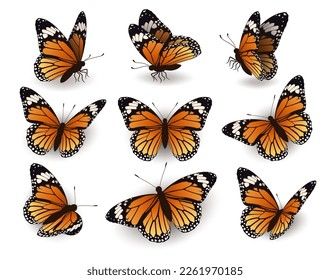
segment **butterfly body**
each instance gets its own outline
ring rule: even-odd
[[[66,205],[59,211],[58,212],[51,215],[42,223],[45,225],[50,224],[54,222],[60,218],[61,217],[71,212],[75,212],[77,210],[77,206],[76,204],[72,204],[70,205]],[[48,203],[50,202],[46,200],[45,202],[49,202]]]
[[[275,198],[264,182],[255,174],[251,171],[245,168],[239,168],[237,171],[237,176],[240,188],[242,202],[247,206],[243,211],[241,217],[241,226],[244,232],[251,238],[256,238],[268,232],[270,235],[270,239],[276,239],[283,235],[290,227],[293,222],[295,215],[298,213],[302,206],[313,191],[317,181],[312,181],[306,184],[296,192],[284,206],[283,208],[280,208]]]
[[[234,66],[238,63],[239,67],[240,65],[244,71],[245,72],[249,75],[253,75],[252,74],[248,67],[246,66],[245,65],[243,59],[241,57],[240,50],[237,48],[235,48],[234,51],[235,55],[235,59],[231,57],[229,59],[230,63],[233,63],[233,67],[235,67],[237,69],[238,66]]]
[[[134,24],[129,25],[128,32],[134,46],[144,58],[148,61],[150,65],[142,63],[139,63],[145,65],[132,69],[135,69],[148,66],[148,69],[154,72],[150,75],[155,79],[158,77],[161,81],[167,78],[166,71],[172,71],[181,67],[180,63],[197,57],[201,52],[199,44],[196,41],[189,37],[181,36],[174,36],[169,28],[162,23],[152,11],[146,9],[141,12],[138,25]]]
[[[162,144],[165,148],[169,146],[174,156],[181,161],[190,159],[196,153],[199,146],[199,138],[196,132],[202,129],[204,125],[213,101],[208,97],[201,97],[190,101],[177,110],[169,119],[165,118],[161,118],[149,107],[140,101],[130,97],[121,97],[118,101],[118,105],[123,117],[128,130],[133,131],[130,141],[133,153],[141,159],[151,161],[157,154]]]
[[[171,222],[172,220],[172,214],[171,210],[170,205],[166,199],[166,195],[165,194],[160,186],[159,185],[156,189],[157,195],[160,202],[160,205],[164,214],[169,221]]]
[[[86,69],[81,69],[85,66],[85,62],[84,61],[80,61],[76,64],[66,72],[63,75],[60,80],[61,84],[62,83],[66,81],[73,75],[77,75],[79,76],[74,78],[77,80],[79,79],[79,77],[83,77],[83,74],[88,74],[88,70]]]
[[[285,131],[281,126],[277,120],[272,116],[269,116],[268,119],[270,123],[274,128],[276,132],[284,141],[288,142],[289,140],[289,139]]]
[[[87,106],[67,121],[60,121],[53,110],[44,98],[30,88],[22,87],[20,91],[21,99],[26,120],[33,124],[28,128],[26,137],[28,146],[32,151],[40,155],[43,155],[54,148],[54,151],[59,150],[62,157],[69,157],[77,153],[83,144],[85,137],[84,130],[91,124],[94,119],[103,108],[106,103],[106,100],[99,100]]]

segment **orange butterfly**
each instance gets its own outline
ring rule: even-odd
[[[46,237],[55,236],[62,233],[69,235],[75,235],[81,230],[83,223],[80,215],[76,212],[77,208],[76,204],[69,205],[65,194],[60,184],[51,172],[41,165],[35,163],[31,165],[30,171],[32,186],[32,196],[27,201],[23,210],[25,219],[31,224],[40,224],[42,225],[37,234],[42,237]]]
[[[258,237],[269,231],[270,233],[270,239],[275,239],[281,236],[288,230],[292,223],[296,214],[298,213],[300,209],[314,189],[317,181],[311,181],[297,191],[284,207],[283,209],[280,209],[274,197],[263,181],[259,177],[249,170],[244,168],[239,168],[237,171],[237,175],[240,187],[241,197],[244,204],[248,207],[242,212],[241,221],[241,225],[244,231],[249,237],[254,238]]]
[[[288,21],[288,14],[284,12],[273,16],[260,25],[260,16],[259,12],[255,12],[251,16],[245,26],[240,43],[239,47],[238,49],[228,35],[230,42],[225,40],[220,36],[220,38],[234,47],[235,58],[229,57],[228,62],[231,67],[238,70],[239,66],[249,75],[254,75],[257,79],[261,80],[265,79],[270,80],[275,76],[278,68],[277,62],[274,53],[278,46],[283,33]]]
[[[68,41],[58,28],[48,21],[40,18],[36,20],[36,28],[38,39],[40,54],[34,65],[34,71],[37,78],[42,81],[50,81],[55,79],[61,77],[60,82],[64,82],[74,75],[76,81],[80,81],[80,77],[84,82],[84,75],[88,77],[88,70],[83,68],[87,60],[92,59],[90,55],[84,62],[82,59],[84,51],[86,38],[87,26],[86,18],[84,12],[81,12],[78,16]]]
[[[22,86],[20,93],[25,117],[28,122],[33,123],[27,130],[27,143],[30,149],[36,154],[43,155],[52,149],[59,150],[62,157],[69,157],[78,152],[85,139],[84,130],[91,124],[94,119],[102,109],[106,103],[106,99],[99,100],[87,106],[79,112],[68,121],[64,120],[60,121],[50,106],[41,96],[31,89]]]
[[[273,160],[280,160],[287,156],[287,143],[290,141],[296,144],[303,145],[309,138],[312,131],[312,123],[308,114],[304,113],[306,106],[304,83],[302,76],[296,76],[289,82],[282,92],[275,111],[275,116],[270,116],[264,120],[258,119],[249,119],[241,120],[230,123],[223,127],[222,131],[226,135],[242,142],[248,145],[257,145],[258,153],[267,159]]]
[[[135,47],[140,53],[150,64],[140,63],[145,65],[137,68],[148,67],[150,71],[154,71],[151,75],[155,81],[158,77],[160,81],[167,79],[166,71],[170,71],[178,69],[181,66],[180,63],[194,58],[201,54],[201,50],[199,45],[196,41],[189,37],[181,36],[174,36],[168,27],[163,24],[156,16],[154,13],[146,9],[140,13],[139,25],[131,24],[128,29],[130,37]]]
[[[156,156],[162,143],[165,149],[168,143],[173,154],[178,160],[183,161],[187,160],[194,156],[198,150],[200,141],[198,136],[195,131],[199,131],[203,128],[212,104],[212,100],[208,97],[200,97],[189,102],[176,111],[169,120],[166,118],[160,119],[155,112],[142,102],[130,97],[123,97],[118,100],[118,104],[124,119],[126,125],[129,130],[134,132],[130,139],[132,150],[136,156],[143,160],[150,161]]]
[[[106,215],[106,219],[111,222],[121,224],[126,226],[138,228],[144,237],[153,242],[165,242],[170,236],[170,223],[173,223],[176,228],[185,233],[191,231],[199,224],[201,216],[201,204],[216,181],[216,175],[209,172],[199,172],[187,176],[178,180],[163,190],[160,186],[156,187],[156,194],[151,194],[143,195],[131,198],[119,203],[110,209]]]

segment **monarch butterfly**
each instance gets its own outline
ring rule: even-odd
[[[161,186],[156,187],[156,194],[150,194],[138,196],[131,198],[119,203],[110,209],[106,215],[106,219],[111,222],[121,224],[126,226],[138,228],[144,237],[153,242],[164,242],[169,239],[171,230],[170,223],[173,223],[176,228],[185,233],[191,231],[199,224],[201,216],[201,202],[205,199],[216,180],[216,175],[209,172],[198,172],[179,179],[163,190]]]
[[[251,16],[245,26],[240,43],[239,48],[238,49],[228,35],[230,42],[223,39],[220,34],[220,38],[234,47],[235,58],[229,57],[228,62],[231,67],[238,70],[239,66],[249,75],[254,75],[257,79],[261,80],[265,79],[270,80],[275,76],[278,68],[277,62],[274,53],[278,46],[283,33],[288,21],[288,14],[284,12],[276,14],[260,25],[260,16],[259,12],[255,12]]]
[[[30,169],[32,188],[32,195],[26,202],[23,211],[25,219],[31,224],[42,224],[37,234],[38,236],[45,237],[55,236],[62,233],[69,235],[74,235],[80,232],[83,224],[82,220],[79,214],[76,212],[77,208],[77,204],[68,204],[66,196],[60,184],[52,173],[43,166],[36,163],[32,164]]]
[[[286,157],[288,153],[287,143],[290,141],[296,144],[303,145],[309,138],[312,131],[312,123],[308,114],[304,113],[306,106],[304,84],[303,76],[296,76],[290,81],[284,89],[279,99],[275,112],[275,116],[270,116],[264,120],[260,119],[249,119],[241,120],[230,123],[223,127],[222,131],[226,135],[242,142],[248,145],[257,145],[258,153],[265,158],[274,161],[280,160]]]
[[[259,177],[249,170],[244,168],[239,168],[237,171],[237,175],[240,187],[241,197],[242,201],[248,207],[242,212],[241,219],[241,225],[245,233],[251,238],[255,238],[260,236],[267,232],[270,232],[270,240],[277,239],[287,231],[293,222],[295,216],[314,189],[317,181],[311,181],[297,191],[284,207],[280,209],[274,197],[263,181]]]
[[[53,148],[55,152],[58,148],[62,157],[69,157],[77,153],[83,144],[85,137],[84,130],[91,124],[94,119],[102,109],[106,103],[106,99],[99,100],[87,106],[79,112],[68,121],[63,119],[60,121],[48,103],[41,96],[31,89],[26,87],[21,87],[20,92],[25,117],[28,122],[33,124],[28,128],[26,137],[28,146],[33,152],[39,155],[44,155]]]
[[[84,12],[80,12],[70,35],[69,40],[67,40],[60,30],[47,20],[39,18],[36,21],[36,28],[39,46],[40,54],[34,65],[34,71],[37,78],[41,81],[50,81],[60,77],[60,83],[64,82],[74,75],[76,81],[80,81],[80,77],[84,82],[84,75],[88,77],[88,69],[83,69],[86,61],[95,58],[90,56],[83,61],[82,59],[84,51],[86,38],[87,26],[86,17]]]
[[[173,154],[178,160],[183,161],[187,160],[194,156],[198,150],[200,141],[196,132],[203,128],[212,104],[212,100],[208,97],[203,97],[197,98],[185,104],[172,115],[170,119],[162,117],[162,121],[153,110],[140,101],[130,97],[122,97],[117,101],[126,125],[129,130],[134,132],[130,140],[132,150],[135,155],[142,160],[149,161],[153,159],[157,154],[162,143],[165,149],[168,143]]]
[[[129,35],[135,47],[140,53],[150,64],[142,63],[137,62],[144,65],[133,69],[145,67],[149,67],[149,70],[154,72],[151,75],[154,81],[158,77],[160,81],[167,79],[166,71],[170,71],[178,69],[181,66],[180,63],[194,58],[201,54],[201,50],[199,45],[196,41],[189,37],[181,36],[174,36],[168,27],[163,24],[154,13],[146,9],[140,13],[139,25],[131,24],[128,29]]]

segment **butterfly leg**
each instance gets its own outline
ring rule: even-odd
[[[153,72],[152,74],[151,72],[151,75],[153,79],[153,81],[157,80],[156,76],[158,73],[157,72]]]
[[[164,75],[167,80],[169,80],[167,73],[164,71]]]

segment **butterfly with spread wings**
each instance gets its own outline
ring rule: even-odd
[[[274,53],[278,46],[283,33],[288,21],[288,14],[284,12],[274,15],[260,25],[260,16],[259,12],[255,12],[251,16],[245,26],[240,43],[239,48],[237,48],[227,33],[227,37],[231,41],[227,41],[220,36],[220,38],[234,47],[235,58],[229,57],[228,62],[231,67],[237,70],[241,66],[244,71],[249,75],[252,75],[261,80],[265,79],[270,80],[275,76],[278,68],[277,62]]]
[[[277,239],[289,229],[296,215],[314,189],[317,181],[311,181],[297,191],[284,207],[281,210],[274,197],[266,185],[259,177],[249,170],[244,168],[239,168],[237,172],[238,181],[240,186],[241,198],[243,202],[247,207],[242,213],[241,218],[241,225],[245,233],[251,238],[255,238],[260,236],[267,232],[270,232],[270,239]]]
[[[69,157],[77,153],[83,144],[85,137],[84,131],[92,122],[106,104],[106,99],[99,100],[87,106],[70,119],[68,121],[64,120],[60,121],[48,103],[41,96],[31,89],[23,86],[20,90],[20,94],[23,106],[24,113],[26,120],[33,124],[28,128],[26,137],[28,146],[33,152],[39,155],[44,155],[53,148],[55,152],[58,148],[62,157]]]
[[[84,75],[88,77],[88,70],[83,68],[87,60],[92,59],[90,55],[84,62],[82,59],[84,51],[86,39],[87,25],[85,13],[81,12],[78,16],[68,41],[59,29],[47,20],[39,18],[36,21],[36,28],[38,39],[40,54],[34,65],[34,71],[37,78],[41,81],[50,81],[59,78],[61,83],[67,81],[73,74],[76,81],[80,80],[84,81]]]
[[[55,236],[62,233],[69,235],[74,235],[80,232],[83,224],[82,220],[79,214],[76,212],[77,208],[77,204],[68,204],[66,196],[60,184],[51,172],[41,165],[35,163],[31,165],[30,171],[32,186],[32,195],[25,204],[23,211],[25,219],[31,224],[40,224],[41,226],[37,234],[42,237],[48,237]]]
[[[226,135],[248,145],[257,145],[258,153],[265,158],[274,161],[280,160],[286,157],[288,153],[288,142],[290,141],[296,144],[303,145],[309,138],[312,131],[312,123],[308,114],[304,112],[306,108],[306,103],[304,85],[304,81],[302,76],[296,76],[290,81],[284,89],[279,99],[275,112],[275,116],[269,116],[266,120],[258,119],[249,119],[241,120],[230,123],[223,127],[222,131]]]
[[[180,63],[194,58],[201,54],[201,50],[199,45],[196,41],[189,37],[181,36],[174,36],[168,27],[161,22],[154,13],[146,9],[140,13],[139,25],[131,24],[128,29],[130,37],[135,47],[140,53],[150,64],[140,63],[144,65],[137,68],[145,67],[149,67],[149,70],[154,72],[151,75],[155,81],[158,77],[160,81],[167,79],[166,71],[170,71],[178,69],[181,66]]]
[[[193,230],[199,224],[202,213],[200,204],[203,202],[216,180],[216,175],[209,172],[199,172],[187,176],[178,180],[163,190],[160,186],[156,187],[156,194],[151,194],[143,195],[131,198],[119,203],[110,209],[106,215],[106,219],[111,222],[120,224],[131,227],[138,228],[144,237],[153,242],[165,242],[170,237],[171,223],[179,230],[184,233]]]
[[[130,141],[132,150],[137,157],[143,160],[148,161],[152,160],[157,154],[162,144],[165,149],[169,145],[174,156],[180,161],[184,161],[189,159],[195,155],[199,147],[200,140],[196,132],[203,128],[212,104],[212,100],[208,97],[203,97],[197,98],[185,104],[172,115],[169,119],[165,118],[161,119],[152,109],[140,101],[130,97],[123,97],[118,100],[118,104],[126,125],[129,130],[134,132]]]

